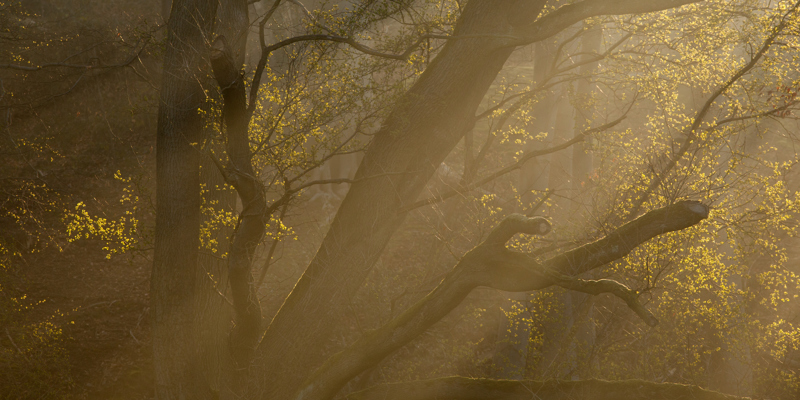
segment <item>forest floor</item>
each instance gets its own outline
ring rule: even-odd
[[[63,252],[49,251],[31,256],[23,277],[28,297],[33,300],[46,300],[34,310],[40,319],[58,312],[64,313],[55,322],[63,327],[69,367],[74,384],[73,396],[77,398],[100,399],[137,399],[152,398],[152,374],[148,299],[150,264],[144,257],[122,262],[124,256],[108,260],[97,242],[85,241],[68,245]]]

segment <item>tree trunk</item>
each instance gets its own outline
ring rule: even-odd
[[[584,213],[588,212],[588,205],[579,203],[576,199],[585,198],[582,194],[589,190],[590,176],[593,166],[593,156],[591,152],[591,138],[587,138],[584,142],[573,146],[572,169],[572,180],[573,190],[570,214]],[[575,117],[575,135],[579,135],[588,128],[594,112],[594,86],[592,82],[592,76],[597,67],[596,63],[582,65],[579,69],[582,78],[577,81]],[[598,27],[587,27],[581,38],[581,46],[582,58],[590,59],[595,54],[600,52],[602,30]]]
[[[533,121],[526,129],[531,143],[527,144],[524,149],[525,153],[537,150],[537,147],[549,147],[555,145],[552,125],[557,94],[552,89],[547,89],[545,93],[541,94],[533,109]],[[550,173],[550,161],[552,157],[548,156],[538,157],[525,163],[520,169],[519,176],[519,187],[523,208],[531,206],[540,196],[535,195],[530,191],[543,192],[548,188],[548,177]],[[554,46],[543,43],[535,43],[534,84],[539,84],[548,77],[555,55]],[[538,146],[533,138],[541,132],[547,132],[547,137],[543,144]]]
[[[561,151],[551,155],[550,166],[548,180],[548,188],[554,191],[558,196],[554,197],[555,209],[555,214],[551,216],[556,226],[563,225],[567,218],[568,214],[566,210],[568,206],[567,202],[563,200],[571,188],[570,186],[571,168],[571,155],[566,151]],[[553,145],[558,145],[570,140],[574,125],[574,112],[568,98],[568,90],[565,84],[561,84],[557,90],[557,98],[555,101],[555,119],[553,131]]]
[[[528,293],[511,293],[503,304],[503,313],[498,331],[494,360],[497,378],[520,380],[524,378],[528,353],[528,344],[530,337],[530,324],[526,322],[532,320],[533,316],[528,307]],[[540,150],[536,147],[546,148],[554,145],[552,123],[556,95],[549,89],[540,96],[533,110],[533,120],[526,129],[529,136],[528,140],[534,142],[525,145],[524,153]],[[523,210],[530,209],[548,188],[548,176],[550,172],[550,156],[538,157],[523,164],[519,172],[519,190]],[[549,69],[553,62],[555,49],[551,46],[541,42],[535,44],[534,77],[534,85],[542,83],[550,73]],[[534,138],[541,132],[547,132],[548,136],[543,145],[537,146]]]
[[[573,321],[573,315],[572,297],[570,293],[561,293],[558,297],[556,306],[561,319],[549,321],[544,327],[542,353],[537,366],[535,376],[544,379],[567,376],[569,368],[564,356],[565,350],[569,344]],[[570,215],[568,211],[570,203],[565,196],[571,190],[572,156],[569,151],[561,151],[552,155],[547,187],[559,195],[554,198],[554,206],[551,218],[556,230],[567,228]],[[574,110],[568,99],[569,91],[566,84],[562,84],[558,90],[559,95],[555,105],[554,145],[560,144],[568,140],[574,130]]]
[[[211,63],[215,78],[221,88],[224,102],[223,113],[225,127],[228,164],[225,170],[226,178],[236,190],[242,204],[228,257],[228,269],[231,292],[236,319],[236,325],[231,333],[229,342],[235,362],[239,368],[244,368],[248,365],[261,333],[261,310],[251,269],[254,253],[263,236],[269,215],[262,183],[258,179],[252,164],[252,155],[249,145],[248,127],[250,120],[248,115],[244,80],[241,71],[242,65],[233,59],[238,55],[233,52],[224,39],[218,38],[214,44],[214,50],[211,57]]]
[[[224,392],[231,386],[225,383],[232,379],[231,375],[235,369],[228,350],[230,343],[228,339],[232,317],[231,307],[223,297],[229,284],[228,266],[225,256],[230,256],[230,240],[233,236],[233,229],[225,226],[218,226],[210,239],[216,240],[216,252],[201,250],[198,256],[197,323],[200,327],[198,346],[203,358],[202,366],[204,375],[215,392]],[[243,65],[248,25],[247,0],[227,0],[219,3],[215,31],[216,35],[234,39],[231,50],[240,67]],[[205,209],[211,207],[218,211],[232,213],[236,211],[237,199],[236,192],[226,185],[225,179],[212,158],[202,154],[201,158],[200,181],[204,191],[203,200]],[[225,150],[224,142],[209,139],[219,134],[214,127],[204,126],[205,148],[216,155],[224,154]],[[213,105],[223,103],[218,91],[210,90],[206,93],[214,99],[209,103],[202,106],[211,116]],[[201,215],[201,226],[211,222],[208,215]],[[205,80],[209,86],[216,84],[209,76]]]
[[[199,351],[196,345],[195,307],[197,280],[197,262],[199,242],[200,204],[199,170],[200,151],[193,145],[201,140],[202,120],[197,111],[204,101],[204,94],[197,77],[204,75],[206,42],[213,25],[217,2],[205,0],[177,0],[173,8],[175,12],[168,24],[166,50],[159,110],[157,141],[157,205],[154,262],[151,283],[151,302],[156,398],[161,399],[202,399],[211,397],[210,387],[200,372]]]
[[[686,4],[697,0],[646,1],[632,0],[602,0],[569,5],[536,20],[546,0],[473,0],[466,4],[453,32],[456,39],[449,40],[411,89],[400,99],[375,136],[361,164],[354,183],[339,210],[318,252],[268,328],[255,355],[263,369],[258,373],[253,395],[269,399],[287,399],[336,346],[329,342],[350,302],[389,240],[404,218],[398,209],[415,201],[436,169],[464,134],[473,126],[475,113],[486,92],[515,46],[532,43],[546,38],[585,18],[597,15],[651,12]]]
[[[168,20],[171,12],[172,4],[172,0],[161,0],[161,16],[165,22]]]
[[[402,99],[384,123],[369,148],[356,176],[359,181],[352,186],[316,256],[268,328],[257,355],[266,361],[266,370],[259,375],[265,378],[281,375],[281,381],[269,382],[267,399],[288,399],[310,372],[324,360],[328,337],[391,236],[404,219],[397,211],[400,207],[415,201],[436,169],[459,140],[472,126],[476,110],[493,80],[513,50],[502,37],[476,37],[467,39],[449,41],[416,83]],[[517,9],[511,1],[475,1],[467,4],[453,35],[507,35],[512,31],[507,18]],[[539,10],[532,10],[529,21],[533,20]]]
[[[593,317],[594,297],[583,293],[571,292],[566,294],[570,299],[566,303],[564,318],[570,320],[571,342],[567,344],[567,361],[570,365],[571,379],[587,378],[583,365],[588,366],[590,361],[587,356],[591,354],[595,341],[595,326]],[[585,196],[591,189],[591,174],[593,167],[592,138],[586,138],[584,142],[573,145],[572,166],[572,199],[570,207],[570,215],[579,218],[569,222],[575,226],[585,226],[589,214],[593,212],[591,204],[579,202],[587,202],[592,196]],[[580,135],[589,125],[595,110],[593,75],[597,68],[597,63],[582,65],[579,70],[582,77],[577,83],[577,95],[575,113],[575,135]],[[600,27],[589,27],[584,23],[585,32],[581,38],[581,51],[583,59],[590,59],[601,50],[602,31]]]

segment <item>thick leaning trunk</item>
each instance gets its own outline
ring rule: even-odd
[[[288,399],[325,358],[330,338],[347,307],[390,238],[403,221],[403,213],[396,212],[402,207],[415,201],[438,166],[473,123],[476,110],[489,87],[515,46],[532,43],[546,38],[585,18],[597,15],[650,12],[678,6],[698,0],[645,1],[637,0],[598,0],[565,6],[532,23],[546,1],[472,0],[465,6],[453,33],[456,38],[449,41],[410,90],[400,99],[371,144],[356,176],[356,180],[339,210],[317,254],[268,328],[255,355],[260,368],[255,377],[252,396],[270,399]]]
[[[280,378],[268,383],[266,399],[287,399],[324,358],[329,335],[390,238],[403,220],[403,215],[397,212],[402,206],[415,201],[438,166],[473,123],[475,112],[487,90],[513,49],[506,46],[507,39],[495,37],[475,37],[450,41],[405,96],[387,119],[371,144],[356,176],[359,181],[352,186],[316,256],[272,322],[258,350],[257,358],[263,358],[266,368],[260,375],[262,379]],[[467,4],[453,35],[509,35],[511,28],[506,17],[516,9],[511,1],[474,1]],[[538,10],[533,10],[529,20],[533,20]]]
[[[203,76],[206,41],[213,25],[217,1],[183,0],[173,4],[174,15],[168,22],[167,43],[159,110],[157,138],[157,205],[154,261],[151,282],[151,303],[156,399],[188,398],[197,399],[210,398],[211,392],[208,383],[201,374],[200,352],[196,347],[195,307],[200,216],[199,150],[193,145],[201,140],[203,123],[197,111],[205,97],[197,76]]]

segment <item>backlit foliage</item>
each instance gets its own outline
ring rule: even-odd
[[[594,299],[593,329],[597,335],[591,349],[565,351],[567,369],[553,372],[534,367],[543,351],[537,343],[552,327],[532,325],[529,373],[534,376],[566,378],[572,376],[681,382],[724,388],[726,381],[718,375],[741,373],[743,382],[751,379],[754,395],[790,399],[798,390],[797,352],[800,329],[796,323],[800,273],[791,261],[800,212],[797,173],[795,98],[798,89],[797,56],[798,14],[790,1],[759,8],[760,3],[720,1],[687,6],[674,11],[637,16],[601,18],[592,22],[603,26],[605,47],[624,39],[623,44],[604,56],[590,79],[597,89],[592,93],[590,127],[612,120],[634,100],[626,121],[613,129],[593,135],[594,172],[581,192],[561,191],[564,198],[547,200],[545,213],[556,219],[557,241],[590,240],[643,212],[684,199],[698,199],[713,207],[711,217],[701,225],[650,241],[593,276],[617,279],[640,292],[661,323],[650,329],[613,298]],[[531,297],[533,313],[546,319],[547,310],[562,303],[558,297]],[[515,124],[499,134],[506,138],[522,137],[531,120],[521,113]],[[784,19],[780,33],[753,67],[737,76]],[[580,202],[580,213],[565,218],[557,209],[569,208],[571,201]],[[731,80],[731,84],[702,111],[714,92]],[[528,141],[545,141],[540,132],[528,132]],[[532,89],[518,85],[503,97]],[[564,55],[555,64],[576,61]],[[565,91],[577,97],[574,87]]]
[[[142,251],[141,248],[148,246],[153,233],[146,227],[141,226],[140,218],[143,211],[141,207],[147,207],[146,200],[150,200],[140,181],[141,177],[123,177],[118,170],[113,177],[123,183],[127,184],[119,200],[120,205],[125,208],[123,214],[115,219],[92,215],[86,210],[86,206],[82,201],[75,205],[74,211],[65,212],[66,234],[70,242],[82,239],[99,239],[103,244],[103,249],[106,253],[106,258],[110,259],[112,255],[137,251]],[[141,193],[148,198],[140,198]]]
[[[508,212],[533,210],[552,219],[555,232],[544,239],[516,238],[513,247],[544,258],[595,239],[647,211],[685,199],[701,200],[713,208],[709,219],[695,227],[656,238],[590,276],[616,279],[635,289],[661,323],[650,329],[614,297],[587,298],[578,312],[564,304],[570,295],[558,287],[496,305],[503,295],[480,290],[450,317],[370,372],[361,383],[456,374],[479,376],[498,374],[493,340],[527,341],[526,378],[597,378],[689,383],[725,389],[725,374],[743,373],[757,397],[792,399],[800,392],[800,327],[797,322],[800,281],[796,250],[800,198],[797,165],[797,94],[800,90],[800,16],[791,1],[711,0],[665,12],[592,18],[542,43],[552,54],[552,72],[535,83],[531,46],[520,48],[489,90],[473,130],[446,161],[461,179],[425,191],[432,195],[470,184],[534,151],[557,145],[584,131],[626,116],[617,126],[590,134],[585,143],[593,157],[590,175],[581,182],[547,182],[547,191],[525,188],[504,176],[413,214],[367,281],[357,300],[371,306],[355,310],[348,330],[335,338],[344,345],[389,319],[424,293],[468,250],[476,245]],[[294,191],[316,179],[313,172],[332,158],[362,151],[393,105],[418,78],[446,41],[431,37],[402,62],[367,56],[347,46],[328,42],[302,42],[272,53],[260,85],[248,134],[254,169],[271,208],[263,248],[300,235],[289,220],[301,212],[314,187]],[[67,211],[42,182],[28,178],[5,185],[0,217],[12,221],[21,234],[0,243],[0,256],[7,258],[64,234],[69,240],[98,239],[108,256],[149,250],[151,233],[144,217],[152,208],[143,180],[118,173],[114,177],[125,185],[118,202],[124,211],[114,216],[87,205],[89,199],[74,201]],[[354,10],[331,6],[305,14],[295,10],[269,23],[273,42],[293,36],[297,31],[346,35],[385,53],[400,54],[425,34],[450,35],[463,2],[428,0],[415,3],[376,1]],[[228,184],[204,184],[200,247],[224,260],[228,232],[236,228],[240,210],[215,197],[233,191]],[[0,356],[18,363],[33,358],[56,366],[64,358],[58,347],[62,332],[51,322],[29,325],[16,322],[17,330],[2,332],[20,348],[3,346]],[[224,165],[227,161],[217,93],[208,87],[208,104],[199,111],[206,117],[206,140],[196,148]],[[1,292],[5,315],[17,315],[32,305],[21,296]],[[41,215],[56,212],[65,224],[64,232],[43,234]],[[14,142],[17,149],[61,156],[43,140]],[[602,31],[601,48],[589,55],[581,49],[584,34]],[[536,109],[561,98],[552,113],[563,120],[550,123],[536,120]],[[14,52],[0,51],[4,60],[27,65],[32,43]],[[12,38],[24,28],[25,15],[0,11],[2,18],[14,18]],[[558,158],[569,160],[572,147],[548,155],[552,175]],[[554,140],[554,126],[568,118],[567,135]],[[519,328],[528,331],[529,337],[500,337]],[[508,332],[495,329],[503,318],[510,321]],[[581,68],[587,57],[597,57],[590,68]],[[0,10],[12,10],[12,3],[0,3]],[[245,66],[249,86],[253,68]]]

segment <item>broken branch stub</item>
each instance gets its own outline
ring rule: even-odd
[[[661,234],[681,230],[694,225],[707,218],[709,214],[710,208],[700,202],[686,200],[651,211],[613,231],[605,237],[596,241],[558,255],[546,261],[545,265],[560,273],[573,276],[593,269],[625,256],[642,243]]]
[[[506,242],[512,238],[515,234],[520,233],[536,235],[545,235],[551,231],[551,224],[547,219],[540,217],[529,217],[519,214],[511,214],[504,219],[496,228],[492,230],[482,245],[497,245],[504,246]]]
[[[594,295],[605,293],[610,293],[625,301],[629,308],[650,326],[655,326],[658,322],[654,315],[638,301],[638,293],[613,280],[581,280],[575,276],[624,257],[637,246],[658,235],[687,228],[696,224],[708,217],[709,207],[697,201],[683,201],[678,203],[649,212],[613,231],[604,238],[556,256],[542,263],[537,262],[531,255],[497,247],[498,242],[510,239],[513,234],[523,230],[519,228],[526,225],[525,217],[512,216],[503,221],[489,236],[487,240],[465,256],[461,264],[473,266],[474,270],[473,276],[478,286],[486,286],[505,291],[520,292],[539,290],[553,285]]]

